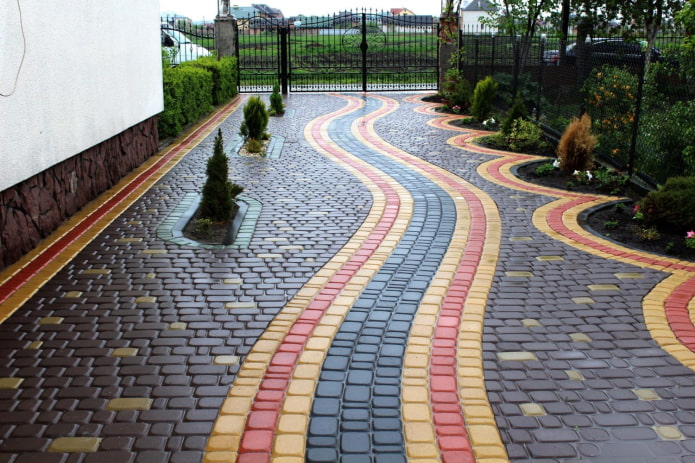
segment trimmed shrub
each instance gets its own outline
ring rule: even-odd
[[[498,85],[490,75],[484,79],[478,82],[474,90],[472,99],[471,112],[478,122],[482,122],[488,118],[492,111],[494,99],[497,91]]]
[[[593,164],[594,149],[596,145],[596,138],[591,132],[591,118],[585,113],[580,119],[574,118],[565,130],[559,142],[557,149],[557,155],[561,162],[560,169],[567,174],[571,174],[575,171],[583,171],[590,170]]]
[[[269,117],[265,104],[259,96],[250,97],[243,109],[244,119],[241,125],[240,134],[244,137],[248,139],[262,140],[268,138],[266,133]]]
[[[211,112],[213,108],[212,99],[212,75],[204,69],[188,66],[190,67],[163,68],[163,83],[164,111],[158,115],[158,126],[160,137],[170,137],[179,135],[185,126],[198,120],[203,116]]]
[[[212,88],[212,99],[213,105],[219,105],[227,102],[237,95],[238,68],[237,59],[234,57],[221,57],[218,61],[218,57],[208,56],[199,58],[194,61],[188,61],[181,64],[178,68],[193,67],[202,68],[209,72],[212,76],[213,87]]]
[[[223,140],[221,130],[218,129],[218,133],[214,141],[214,148],[213,155],[208,159],[206,172],[207,176],[207,180],[203,187],[201,203],[199,209],[201,218],[217,221],[227,221],[231,219],[236,209],[234,199],[237,195],[243,191],[243,187],[232,183],[229,179],[228,166],[228,158],[223,149]]]
[[[663,230],[676,230],[684,234],[688,231],[695,229],[695,177],[672,177],[660,189],[651,192],[640,201],[638,209],[642,214],[643,220],[646,224],[656,226]]]
[[[274,84],[272,92],[269,98],[270,104],[270,114],[279,116],[283,115],[285,111],[283,102],[283,98],[280,93],[280,89],[278,84]]]
[[[473,94],[473,88],[469,81],[462,76],[456,69],[450,69],[446,75],[446,79],[443,84],[442,96],[449,101],[448,106],[451,108],[458,106],[460,112],[465,112],[469,110]]]

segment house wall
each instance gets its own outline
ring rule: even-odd
[[[83,0],[56,0],[19,3],[15,0],[0,0],[3,13],[0,17],[0,47],[4,54],[0,74],[0,115],[0,192],[159,113],[163,108],[158,0],[121,0],[114,2]]]
[[[158,150],[157,115],[163,108],[159,6],[158,0],[120,0],[116,2],[85,0],[49,0],[38,2],[0,0],[0,156],[0,268],[10,264],[58,226],[70,215],[110,187],[132,169]]]

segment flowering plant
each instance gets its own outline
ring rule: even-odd
[[[643,220],[644,216],[642,212],[640,210],[639,204],[635,204],[634,208],[633,209],[633,219],[639,221]]]
[[[461,107],[459,105],[455,105],[450,109],[456,114],[460,114],[461,110]]]
[[[489,117],[489,118],[483,121],[482,124],[483,126],[487,127],[488,125],[491,126],[495,124],[496,122],[494,118],[495,117]]]
[[[686,247],[690,248],[691,249],[695,249],[695,231],[691,230],[686,233],[685,241]]]

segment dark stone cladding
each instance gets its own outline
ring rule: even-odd
[[[52,232],[68,218],[108,189],[158,151],[159,138],[156,115],[102,142],[0,193],[0,269],[7,267],[18,260]]]

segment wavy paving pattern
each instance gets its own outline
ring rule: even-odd
[[[473,280],[484,253],[490,266],[495,259],[485,247],[487,231],[486,213],[495,215],[490,202],[483,206],[483,194],[460,179],[387,145],[374,134],[373,120],[395,109],[395,101],[385,98],[342,97],[349,106],[310,125],[305,133],[317,148],[365,176],[364,181],[374,182],[375,175],[386,176],[404,190],[386,207],[396,209],[408,204],[407,215],[399,219],[397,240],[385,235],[371,240],[380,251],[362,264],[371,274],[361,293],[348,291],[354,275],[336,273],[308,304],[273,352],[264,353],[271,362],[251,391],[244,389],[245,379],[236,382],[221,414],[207,456],[208,462],[230,457],[242,461],[269,461],[275,458],[304,458],[308,461],[336,461],[340,455],[356,462],[383,458],[398,461],[438,458],[473,461],[475,452],[465,426],[459,390],[463,382],[467,401],[476,403],[473,443],[480,442],[483,454],[504,456],[491,412],[486,408],[479,351],[479,334],[469,328],[480,328],[482,305],[470,299],[472,315],[462,316],[470,287],[481,285]],[[339,257],[333,262],[347,268],[355,264]],[[312,354],[312,375],[302,362]],[[242,394],[249,398],[243,408],[236,407]],[[464,377],[457,379],[457,371],[464,371]],[[225,443],[240,443],[225,449]],[[459,334],[461,323],[468,329]],[[473,231],[482,233],[472,240]]]

